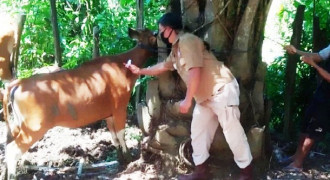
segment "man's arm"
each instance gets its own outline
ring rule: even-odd
[[[302,51],[297,49],[292,45],[289,45],[284,47],[290,55],[291,54],[298,54],[298,55],[312,58],[314,62],[318,63],[318,62],[322,61],[321,56],[317,53],[311,53]]]
[[[328,82],[330,82],[330,73],[329,73],[325,70],[316,64],[314,60],[310,57],[306,56],[303,56],[302,59],[302,61],[310,65],[316,69],[322,78]]]
[[[322,61],[322,58],[319,53],[310,53],[301,51],[296,49],[294,46],[290,45],[285,47],[289,54],[297,54],[301,56],[302,56],[301,60],[306,63],[310,65],[316,69],[322,78],[326,80],[328,82],[330,82],[330,73],[328,72],[318,65],[316,64],[321,61]]]
[[[201,70],[201,68],[200,67],[197,67],[189,69],[189,75],[187,85],[187,89],[185,98],[180,104],[180,112],[183,113],[187,113],[189,110],[191,106],[193,97],[196,92],[200,82]]]
[[[159,63],[151,67],[145,68],[140,69],[140,68],[132,64],[131,64],[126,67],[132,71],[132,73],[139,75],[157,75],[169,70],[169,68],[165,67],[164,62],[160,62],[162,63]],[[126,66],[125,62],[124,65]]]

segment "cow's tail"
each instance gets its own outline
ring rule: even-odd
[[[10,125],[9,119],[10,117],[10,108],[12,108],[12,102],[11,93],[14,88],[18,86],[16,85],[21,81],[19,80],[15,80],[9,84],[1,93],[3,97],[2,99],[3,101],[3,117],[6,123],[7,129],[7,144],[11,142],[14,138],[15,135],[14,135]]]

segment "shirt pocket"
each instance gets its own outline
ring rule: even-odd
[[[184,58],[179,58],[178,63],[179,68],[178,66],[178,68],[183,70],[186,64],[186,62]]]

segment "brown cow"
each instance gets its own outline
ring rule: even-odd
[[[0,19],[1,28],[0,29],[0,78],[7,81],[12,79],[12,74],[10,64],[10,58],[12,54],[14,48],[15,40],[15,32],[16,28],[15,24],[11,18],[1,16]]]
[[[142,66],[153,53],[148,50],[156,47],[156,38],[150,30],[135,30],[129,29],[129,36],[134,39],[138,40],[138,45],[131,50],[122,54],[97,58],[75,69],[46,74],[37,75],[30,78],[13,81],[8,87],[5,92],[4,99],[4,108],[11,101],[11,105],[13,118],[8,118],[8,107],[5,112],[5,117],[9,130],[6,151],[6,159],[8,171],[8,178],[12,179],[16,177],[16,164],[21,155],[28,150],[30,146],[43,137],[48,130],[56,126],[75,128],[87,125],[102,119],[106,119],[108,128],[112,135],[112,142],[126,158],[130,155],[124,141],[124,131],[126,120],[126,109],[130,98],[131,92],[137,78],[137,76],[131,73],[123,64],[130,58],[135,65]]]

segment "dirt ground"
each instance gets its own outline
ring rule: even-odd
[[[131,180],[150,180],[177,179],[178,172],[190,172],[179,166],[173,168],[172,175],[164,174],[164,166],[156,155],[151,155],[147,161],[141,160],[140,155],[138,136],[142,133],[137,127],[131,127],[126,129],[126,142],[135,160],[126,166],[120,166],[117,160],[115,147],[111,145],[110,138],[110,134],[106,128],[102,127],[97,128],[91,127],[72,129],[57,127],[52,129],[24,155],[19,163],[19,179],[25,180],[34,179],[38,180],[87,179],[100,179],[105,180],[110,179]],[[254,169],[255,179],[330,179],[330,153],[325,150],[315,149],[306,160],[303,173],[293,173],[282,171],[283,165],[277,162],[275,155],[285,155],[294,151],[294,144],[286,142],[282,143],[276,142],[272,142],[278,146],[276,153],[272,153],[273,155],[270,162],[265,160],[259,160],[255,161]],[[215,180],[235,180],[240,170],[235,166],[234,162],[227,162],[211,161],[211,170]],[[4,122],[0,122],[0,174],[3,175],[4,169],[4,155],[6,128]]]

